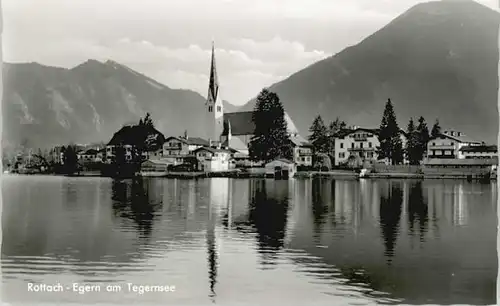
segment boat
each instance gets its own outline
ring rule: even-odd
[[[359,174],[358,177],[359,178],[366,178],[368,177],[368,173],[369,173],[368,169],[364,168],[362,169],[361,169]]]

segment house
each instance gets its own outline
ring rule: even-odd
[[[183,137],[176,137],[174,136],[168,137],[163,145],[163,155],[167,156],[170,155],[187,155],[199,148],[205,146],[210,146],[209,141],[203,139],[198,137],[190,137],[186,135]]]
[[[311,144],[297,134],[289,135],[292,143],[293,149],[293,160],[296,165],[300,166],[311,167],[313,162],[312,158],[313,154],[313,148]]]
[[[77,155],[79,162],[83,164],[100,162],[103,160],[98,156],[99,154],[99,150],[95,149],[89,149],[85,151],[80,151]]]
[[[495,145],[489,145],[481,144],[483,145],[465,146],[461,147],[458,152],[458,158],[461,159],[465,159],[484,158],[488,159],[497,158],[498,154],[498,147]]]
[[[449,158],[445,158],[425,159],[423,166],[423,173],[428,175],[435,174],[439,175],[446,174],[450,174],[460,176],[478,176],[492,174],[496,170],[498,163],[498,159],[495,155],[495,158],[465,158],[461,159]]]
[[[335,148],[334,152],[335,156],[335,165],[337,166],[345,164],[354,167],[361,167],[366,165],[375,163],[378,159],[377,149],[380,145],[379,136],[379,129],[355,127],[351,128],[345,129],[338,133],[335,138]],[[400,129],[400,135],[403,149],[406,145],[407,137],[404,131]]]
[[[461,132],[452,130],[447,130],[442,133],[440,133],[435,137],[430,139],[427,144],[427,157],[432,159],[436,158],[445,159],[450,159],[459,158],[460,153],[460,149],[465,146],[478,146],[482,144],[482,142],[473,139],[469,137]]]
[[[266,163],[265,167],[266,175],[269,176],[273,176],[276,178],[282,177],[287,178],[293,177],[295,175],[296,171],[296,164],[292,161],[287,159],[279,158],[267,163]]]
[[[165,160],[155,159],[153,160],[148,160],[144,161],[141,165],[141,172],[168,172],[168,167],[172,164]]]
[[[355,160],[361,163],[367,162],[372,163],[377,160],[377,148],[380,144],[378,137],[378,129],[360,128],[342,130],[335,138],[335,166],[346,164],[351,160],[351,162]]]
[[[106,163],[110,163],[115,160],[119,148],[123,149],[125,155],[124,157],[125,161],[132,161],[135,153],[135,149],[138,143],[144,144],[142,156],[143,160],[148,154],[144,152],[154,152],[158,151],[162,146],[165,141],[164,135],[153,127],[151,126],[127,125],[122,127],[119,131],[114,134],[112,138],[106,146],[105,161]]]
[[[163,149],[164,148],[160,147],[155,150],[154,150],[143,152],[144,158],[146,160],[157,160],[162,158],[163,156]]]
[[[196,157],[198,161],[198,170],[208,172],[221,171],[226,171],[230,169],[231,159],[231,152],[228,150],[214,148],[208,147],[203,147],[196,149],[193,153]]]

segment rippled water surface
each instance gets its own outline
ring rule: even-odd
[[[496,184],[482,184],[457,181],[404,181],[294,180],[289,181],[229,179],[182,180],[154,179],[116,181],[104,178],[77,178],[26,176],[5,176],[3,182],[2,299],[7,302],[24,301],[53,303],[60,302],[143,304],[215,304],[235,305],[240,303],[302,305],[367,305],[377,303],[404,304],[494,304],[497,272],[496,237]],[[138,285],[175,286],[175,292],[146,292],[142,294],[129,290],[127,283]],[[63,292],[29,292],[28,283],[63,285]],[[73,283],[94,285],[102,291],[79,294],[73,291]]]

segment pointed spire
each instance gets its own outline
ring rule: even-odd
[[[212,40],[212,45],[211,66],[210,71],[209,86],[207,99],[207,103],[211,103],[212,104],[216,103],[218,94],[219,87],[217,73],[216,69],[215,52],[214,42]]]

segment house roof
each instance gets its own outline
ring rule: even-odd
[[[238,137],[237,136],[235,137],[230,137],[232,138],[228,141],[229,140],[224,141],[221,145],[224,147],[229,147],[231,151],[232,150],[239,152],[242,150],[248,150],[248,146]]]
[[[201,138],[199,137],[192,137],[188,136],[187,139],[184,137],[168,136],[165,141],[167,141],[171,139],[174,139],[179,140],[179,141],[189,145],[194,145],[207,146],[209,145],[209,141]]]
[[[83,153],[86,155],[94,155],[98,153],[99,151],[95,149],[90,149],[86,151]]]
[[[203,150],[208,151],[212,153],[223,152],[229,153],[229,151],[224,149],[219,149],[208,147],[201,147],[193,151],[194,152],[202,151]]]
[[[223,130],[222,135],[227,136],[230,129],[232,135],[236,136],[247,135],[254,135],[255,125],[253,121],[253,111],[245,111],[247,112],[242,112],[224,113],[223,122]],[[285,120],[287,123],[287,129],[290,134],[297,134],[298,130],[288,114],[285,111]]]
[[[497,146],[495,145],[478,145],[474,146],[462,146],[464,147],[460,148],[460,151],[465,152],[497,152],[498,150]]]
[[[294,162],[285,158],[278,158],[274,160],[267,163],[267,164],[272,163],[277,161],[282,162],[289,164],[294,164]]]
[[[476,159],[429,159],[424,162],[424,165],[494,165],[498,163],[498,158],[488,158],[486,159],[480,158]]]
[[[183,139],[187,142],[188,145],[194,145],[207,146],[209,145],[209,141],[201,138],[199,137],[188,137],[187,139]]]
[[[143,162],[142,165],[147,164],[165,165],[167,165],[171,164],[171,162],[167,160],[155,159],[157,160],[148,160]]]
[[[440,133],[439,133],[437,137],[434,137],[429,140],[432,140],[443,137],[446,138],[451,139],[457,141],[461,143],[472,143],[479,144],[482,142],[473,139],[467,135],[461,134],[461,136],[451,136],[450,134]]]
[[[297,134],[293,134],[295,135],[290,135],[290,139],[293,144],[297,146],[312,146],[312,144],[310,143],[305,139],[301,136]]]
[[[363,131],[374,134],[378,136],[380,131],[380,129],[378,128],[368,128],[359,127],[355,128],[347,128],[340,131],[334,136],[339,137],[344,137],[358,131]],[[400,129],[400,134],[401,134],[406,137],[407,137],[407,133],[402,129]]]

